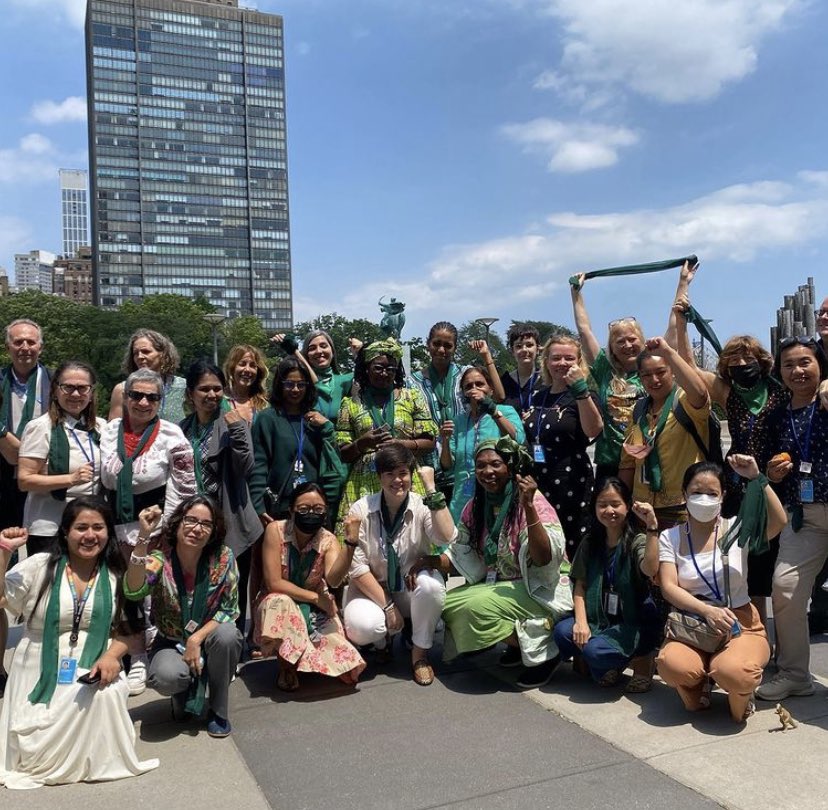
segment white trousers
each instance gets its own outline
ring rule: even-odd
[[[441,615],[446,593],[445,582],[436,571],[420,571],[417,576],[415,589],[411,591],[405,590],[392,594],[392,599],[402,615],[411,618],[413,644],[422,649],[431,649],[436,626]],[[344,612],[344,623],[347,636],[353,643],[361,646],[373,644],[379,648],[384,647],[387,633],[386,616],[381,607],[349,585]]]

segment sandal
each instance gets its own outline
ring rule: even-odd
[[[277,680],[277,686],[281,691],[290,692],[296,691],[299,687],[299,682],[298,675],[295,668],[288,666],[280,665]]]
[[[618,684],[621,677],[621,671],[613,669],[606,672],[598,681],[598,685],[605,687],[612,687]]]
[[[412,664],[413,672],[413,679],[418,685],[425,686],[431,685],[434,680],[434,672],[429,662],[426,658],[421,658]]]
[[[652,675],[648,676],[642,675],[632,675],[629,680],[624,689],[624,692],[628,694],[637,694],[649,692],[652,687],[653,679]]]

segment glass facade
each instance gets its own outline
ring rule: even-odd
[[[63,170],[59,171],[61,192],[62,240],[62,250],[65,257],[75,257],[79,248],[89,246],[88,223],[88,195],[87,188],[88,176],[86,171],[80,170]]]
[[[227,316],[255,314],[268,329],[286,328],[292,324],[291,280],[282,20],[279,16],[239,9],[233,5],[187,0],[89,0],[87,12],[87,60],[96,298],[102,306],[114,306],[155,293],[202,295]]]

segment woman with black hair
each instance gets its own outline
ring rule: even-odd
[[[343,400],[336,425],[336,440],[343,460],[351,465],[340,503],[336,535],[343,540],[342,524],[352,505],[362,497],[379,491],[380,484],[374,461],[375,452],[385,444],[394,441],[409,449],[416,458],[426,457],[433,451],[438,430],[423,396],[419,390],[404,387],[405,377],[401,361],[403,348],[394,339],[385,339],[363,347],[357,355],[355,365],[355,389],[351,396]],[[423,483],[415,471],[412,482],[412,490],[421,495],[425,494]]]
[[[226,738],[231,732],[228,710],[228,691],[242,652],[242,637],[235,624],[238,614],[238,572],[233,552],[224,544],[225,528],[221,511],[213,500],[202,495],[193,495],[180,504],[165,526],[163,550],[148,552],[149,537],[161,523],[162,513],[158,506],[147,507],[138,515],[141,526],[137,544],[131,556],[124,583],[124,593],[128,600],[139,601],[152,594],[153,617],[158,631],[151,653],[148,684],[162,694],[172,697],[173,717],[180,722],[190,715],[199,718],[205,705],[205,694],[209,685],[208,735]]]
[[[250,489],[253,505],[265,526],[274,519],[285,520],[288,516],[290,495],[294,487],[306,482],[320,483],[331,501],[338,497],[339,474],[333,424],[316,409],[317,393],[307,368],[294,357],[287,357],[279,363],[273,379],[270,398],[271,408],[260,413],[253,427],[252,433],[254,464],[250,482]]]
[[[26,542],[27,530],[13,527],[0,532],[0,606],[25,619],[25,631],[15,651],[13,665],[0,714],[0,784],[12,789],[27,789],[49,784],[107,781],[144,773],[158,766],[158,760],[139,761],[134,748],[135,732],[127,710],[128,686],[120,664],[128,646],[117,628],[122,606],[121,576],[125,568],[116,540],[111,512],[99,499],[81,496],[68,503],[61,517],[56,543],[50,553],[36,553],[6,572],[11,555]]]
[[[658,571],[658,550],[655,543],[646,545],[647,533],[657,537],[658,527],[652,505],[642,502],[633,503],[630,489],[615,476],[599,480],[593,495],[591,507],[592,524],[579,547],[572,562],[570,577],[573,583],[574,616],[558,622],[554,629],[554,637],[563,658],[573,658],[587,669],[594,681],[603,686],[615,686],[633,656],[649,655],[657,646],[661,628],[653,629],[653,622],[646,623],[644,604],[648,594],[648,580]],[[647,692],[651,686],[652,676],[634,675],[625,688],[630,692]]]
[[[567,577],[561,577],[560,566],[565,560],[565,540],[559,519],[529,473],[533,462],[525,447],[508,437],[480,442],[474,451],[476,483],[473,498],[464,506],[455,542],[441,555],[423,557],[411,571],[433,568],[446,575],[459,573],[468,583],[447,593],[443,613],[446,629],[443,657],[450,659],[459,653],[474,652],[504,641],[509,646],[500,661],[503,666],[525,666],[517,685],[530,689],[547,683],[560,659],[551,631],[555,622],[572,611],[572,598]]]

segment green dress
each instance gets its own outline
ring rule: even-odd
[[[318,397],[315,409],[332,422],[336,422],[343,398],[350,394],[353,382],[353,373],[338,374],[329,368],[323,371],[315,370],[317,377],[316,389]]]

